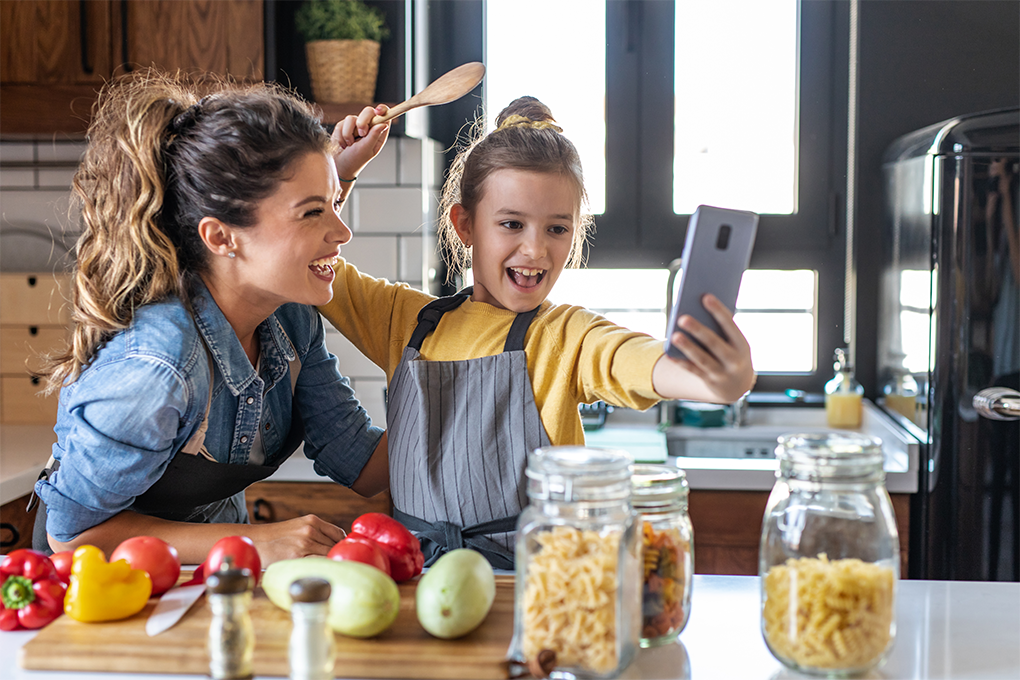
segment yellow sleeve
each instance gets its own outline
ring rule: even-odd
[[[647,409],[663,398],[655,392],[652,379],[654,365],[663,354],[662,340],[615,324],[599,314],[577,307],[558,306],[551,310],[559,319],[550,319],[553,327],[561,329],[556,333],[561,344],[559,366],[561,371],[570,371],[569,382],[579,403],[589,403],[599,400],[615,405],[641,410]]]
[[[333,299],[319,308],[320,313],[370,360],[385,371],[389,381],[398,363],[404,347],[414,328],[418,312],[434,297],[402,283],[397,284],[362,273],[353,265],[341,259],[334,268],[336,275],[333,285]]]

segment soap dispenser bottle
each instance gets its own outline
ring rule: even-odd
[[[853,366],[849,359],[846,348],[837,348],[834,353],[834,364],[835,376],[824,386],[827,423],[830,427],[843,428],[860,428],[862,417],[862,410],[863,388],[855,378]]]
[[[919,390],[918,383],[907,369],[902,364],[892,368],[891,377],[884,385],[882,389],[885,407],[902,415],[912,422],[916,422],[916,413]]]

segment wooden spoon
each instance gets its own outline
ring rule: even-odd
[[[370,124],[375,125],[393,119],[414,108],[448,103],[460,98],[476,87],[481,81],[485,72],[485,66],[479,62],[470,62],[457,67],[438,78],[424,89],[407,100],[389,109],[385,115],[376,115]]]

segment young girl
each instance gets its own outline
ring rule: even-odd
[[[319,309],[364,354],[385,371],[389,382],[387,413],[391,486],[395,515],[419,534],[428,559],[465,544],[482,551],[496,567],[511,568],[515,517],[526,503],[524,475],[527,452],[544,445],[584,445],[584,436],[577,405],[597,401],[643,410],[663,399],[687,398],[725,403],[737,400],[755,381],[748,344],[725,307],[710,295],[703,303],[724,330],[723,338],[687,316],[680,323],[704,348],[677,332],[672,339],[690,360],[675,361],[663,354],[662,341],[621,327],[581,307],[550,303],[547,298],[564,267],[578,265],[591,219],[581,213],[586,198],[578,153],[540,101],[526,97],[515,100],[497,117],[498,129],[477,139],[459,154],[445,184],[439,238],[450,254],[451,268],[472,267],[475,285],[454,296],[437,300],[425,293],[362,274],[349,264],[338,264],[333,300]],[[374,154],[357,137],[371,134],[370,120],[378,111],[368,109],[338,125],[342,151],[335,157],[340,178],[353,178]]]
[[[339,181],[331,155],[334,146],[308,105],[281,89],[262,84],[247,86],[206,82],[196,85],[155,72],[140,72],[104,87],[88,134],[89,143],[72,186],[83,215],[73,280],[73,339],[66,353],[53,359],[46,374],[50,389],[61,389],[52,466],[34,488],[44,504],[37,518],[35,548],[62,550],[90,542],[109,554],[125,537],[155,535],[176,547],[183,562],[200,563],[219,537],[242,533],[252,538],[264,562],[327,552],[343,535],[342,530],[314,516],[241,529],[234,523],[247,521],[244,487],[269,476],[301,443],[318,472],[369,496],[388,486],[385,438],[371,423],[325,347],[322,323],[313,306],[332,298],[333,263],[352,234],[339,218],[338,208],[350,186]],[[387,131],[378,128],[365,143],[381,145]]]

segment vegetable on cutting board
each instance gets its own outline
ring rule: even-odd
[[[326,556],[334,560],[350,560],[370,565],[379,569],[388,575],[391,575],[389,561],[386,555],[374,541],[357,535],[351,535],[336,543]]]
[[[231,557],[233,561],[233,567],[237,569],[250,569],[257,586],[262,576],[261,559],[252,539],[246,536],[229,536],[220,539],[213,545],[204,563],[206,574],[211,574],[219,570],[226,557]]]
[[[276,562],[270,565],[263,574],[262,587],[269,599],[276,605],[289,611],[291,606],[290,585],[299,578],[318,577],[329,581],[331,588],[328,623],[334,631],[350,637],[365,638],[377,635],[390,627],[399,614],[400,592],[394,580],[377,568],[355,561],[338,561],[325,557],[312,556]]]
[[[373,541],[383,551],[389,562],[391,577],[398,582],[408,581],[422,572],[424,559],[419,540],[402,524],[395,519],[382,513],[375,512],[363,514],[354,521],[348,538],[359,538]]]
[[[64,600],[64,611],[73,619],[83,622],[95,622],[119,620],[131,616],[144,608],[152,592],[152,579],[144,570],[134,569],[123,559],[108,564],[104,554],[98,547],[83,544],[74,551],[70,584]]]
[[[486,618],[495,598],[496,585],[493,569],[484,556],[474,550],[462,548],[453,550],[442,555],[419,580],[416,593],[416,610],[418,619],[424,629],[435,637],[447,639],[462,637],[477,628]]]
[[[150,536],[135,536],[120,543],[110,556],[110,563],[124,558],[132,568],[145,570],[152,580],[152,595],[159,595],[167,591],[177,583],[180,573],[181,565],[177,549],[160,539]]]
[[[41,628],[61,615],[66,587],[49,558],[39,551],[20,549],[9,553],[0,564],[0,630],[8,631]]]

